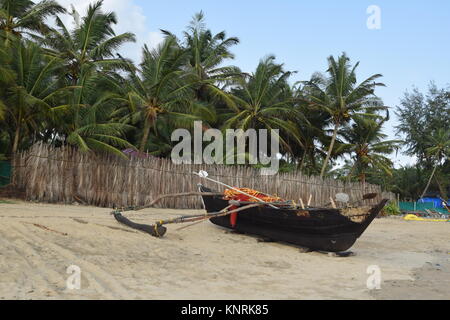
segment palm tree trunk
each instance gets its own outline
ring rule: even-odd
[[[151,127],[149,121],[145,121],[144,129],[144,133],[142,138],[139,151],[141,152],[145,152],[145,147],[148,140],[148,139],[150,132]]]
[[[360,175],[360,182],[363,184],[365,184],[366,180],[365,178],[365,174],[363,171]]]
[[[337,123],[336,122],[335,127],[333,133],[332,139],[328,150],[326,158],[324,162],[321,170],[320,177],[322,179],[325,172],[325,170],[329,161],[334,145],[337,135],[338,127],[339,129],[339,124]]]
[[[317,166],[316,157],[314,156],[314,152],[310,152],[309,154],[309,158],[311,162],[311,165],[314,170],[317,170]]]
[[[347,176],[347,181],[350,181],[353,173],[357,165],[357,160],[356,160]]]
[[[303,168],[305,160],[307,154],[306,153],[306,149],[301,159],[301,161],[298,166],[298,171],[299,169],[300,173]]]
[[[438,165],[437,163],[434,167],[430,177],[424,190],[421,196],[419,197],[422,198],[424,196],[428,189],[430,185],[436,170],[438,166]]]
[[[437,184],[440,194],[440,196],[444,199],[448,199],[446,190],[444,186],[442,185],[441,180],[437,177],[439,177],[439,174],[438,174],[436,175],[435,176],[435,180]]]
[[[20,135],[20,125],[18,125],[15,132],[13,145],[12,152],[14,155],[17,152],[18,148],[19,141]]]

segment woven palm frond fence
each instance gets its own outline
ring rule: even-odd
[[[221,192],[224,188],[193,175],[193,171],[206,170],[212,178],[233,186],[252,188],[266,193],[297,201],[301,198],[305,204],[311,196],[311,205],[322,205],[329,202],[337,193],[344,192],[350,196],[350,201],[361,199],[363,194],[375,192],[380,195],[366,203],[374,204],[382,198],[396,199],[394,194],[383,192],[379,186],[359,183],[345,183],[331,179],[305,176],[298,172],[277,174],[272,176],[261,175],[260,170],[244,166],[174,164],[171,160],[152,157],[144,158],[133,157],[128,160],[112,155],[103,155],[91,153],[83,153],[69,147],[57,148],[40,143],[17,155],[12,160],[13,172],[12,180],[14,186],[25,191],[28,200],[71,204],[75,202],[103,207],[144,205],[159,195],[164,194],[197,191],[197,184],[201,183]],[[192,197],[169,198],[157,203],[160,208],[188,208],[193,209],[202,208],[201,199],[197,196]]]

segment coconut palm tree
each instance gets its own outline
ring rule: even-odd
[[[61,61],[57,58],[50,58],[44,55],[38,45],[32,42],[18,39],[13,41],[11,48],[11,53],[14,58],[10,60],[10,69],[14,76],[14,80],[7,83],[1,92],[0,103],[5,111],[4,120],[12,142],[11,153],[17,152],[22,141],[40,131],[45,123],[45,117],[51,108],[57,106],[59,96],[64,92],[65,88],[58,87],[54,73],[60,66]]]
[[[313,94],[309,91],[316,89],[312,86],[303,86],[302,82],[298,82],[293,86],[295,105],[297,107],[302,118],[295,120],[301,134],[303,148],[298,148],[295,150],[299,153],[295,156],[300,160],[297,167],[300,171],[304,169],[309,173],[321,171],[317,167],[317,160],[327,153],[319,148],[320,144],[325,145],[327,141],[326,129],[330,120],[330,115],[324,111],[311,108],[311,106],[304,97]]]
[[[294,105],[293,93],[287,81],[292,72],[287,72],[283,70],[283,65],[275,63],[275,56],[268,56],[260,61],[255,72],[248,77],[242,77],[236,80],[236,88],[232,90],[232,97],[234,104],[230,106],[231,112],[225,115],[227,118],[223,126],[224,129],[230,128],[247,130],[248,128],[261,129],[259,128],[272,129],[280,129],[281,133],[279,137],[281,143],[285,150],[293,154],[292,149],[285,137],[288,137],[302,147],[301,135],[294,121],[288,119],[297,119],[302,117]]]
[[[133,147],[133,145],[122,138],[131,127],[117,121],[111,117],[118,107],[114,94],[114,87],[109,88],[105,83],[111,84],[112,75],[119,69],[125,69],[129,61],[122,58],[116,57],[116,51],[126,42],[135,41],[135,36],[131,33],[116,35],[112,26],[118,22],[114,12],[106,13],[102,11],[103,0],[89,5],[85,16],[80,19],[80,15],[73,9],[71,13],[75,23],[75,28],[71,31],[65,26],[59,17],[55,17],[57,28],[46,34],[45,44],[45,52],[51,57],[56,57],[62,61],[62,66],[58,72],[60,85],[66,85],[72,89],[71,93],[65,100],[65,104],[50,110],[57,134],[52,137],[77,146],[81,151],[102,150],[124,156],[118,147]]]
[[[309,93],[305,98],[313,108],[326,111],[330,116],[333,128],[333,132],[325,160],[322,167],[320,177],[324,176],[325,170],[332,154],[338,132],[341,127],[350,121],[355,115],[362,114],[370,114],[368,112],[382,109],[382,102],[374,96],[375,87],[385,85],[375,81],[383,75],[377,74],[371,76],[357,85],[356,72],[359,62],[352,67],[350,64],[350,60],[344,52],[337,60],[332,55],[328,59],[328,63],[327,78],[314,75],[314,79],[304,84],[312,88]]]
[[[195,94],[193,103],[197,104],[196,109],[207,115],[206,119],[210,125],[215,125],[220,126],[220,122],[219,115],[227,105],[234,105],[234,102],[226,90],[227,87],[234,84],[234,79],[243,75],[240,69],[234,66],[223,66],[224,61],[228,59],[234,59],[234,55],[230,52],[230,48],[239,43],[239,39],[235,37],[227,38],[225,30],[214,35],[205,25],[205,18],[203,12],[196,13],[183,35],[183,41],[179,41],[180,45],[188,53],[188,58],[184,67],[187,72],[191,73],[195,82],[193,89]],[[176,38],[176,36],[168,31],[162,30],[165,35]]]
[[[211,30],[205,28],[204,17],[203,11],[195,15],[188,28],[184,33],[184,46],[189,54],[188,67],[193,74],[197,77],[198,85],[195,89],[196,97],[199,101],[207,101],[214,97],[220,98],[227,102],[232,103],[226,93],[217,86],[220,84],[226,84],[234,77],[241,75],[239,68],[232,66],[221,66],[224,61],[228,59],[235,59],[229,48],[239,43],[239,39],[235,37],[227,38],[225,30],[213,35]]]
[[[115,154],[122,157],[126,157],[121,150],[127,148],[135,148],[131,143],[124,139],[126,132],[132,129],[132,126],[111,120],[110,116],[117,107],[112,98],[107,92],[106,94],[93,96],[93,102],[80,108],[75,115],[76,121],[70,123],[66,141],[70,144],[77,146],[80,151],[87,152],[92,150],[97,151],[102,151]]]
[[[0,36],[4,38],[7,42],[10,42],[12,37],[20,37],[26,35],[34,38],[49,31],[50,27],[45,22],[46,18],[60,13],[64,13],[65,9],[59,5],[55,0],[46,0],[36,3],[30,0],[0,0]]]
[[[361,116],[354,116],[352,124],[345,127],[341,132],[342,136],[346,141],[346,144],[342,144],[340,152],[348,153],[353,159],[353,164],[348,175],[349,178],[356,174],[361,182],[365,183],[366,177],[366,173],[371,169],[378,171],[382,171],[388,175],[392,175],[392,162],[388,156],[400,147],[401,140],[384,140],[388,136],[382,132],[383,124],[390,118],[387,116],[381,120],[376,120]]]
[[[3,97],[5,97],[7,88],[9,83],[13,82],[14,78],[14,74],[10,67],[12,60],[12,52],[11,48],[7,47],[4,42],[0,42],[0,121],[4,119],[5,111],[6,113],[6,106],[3,101]]]
[[[117,18],[114,12],[110,12],[106,13],[102,12],[102,7],[103,1],[98,1],[89,5],[85,16],[80,19],[79,13],[74,10],[70,13],[75,23],[75,27],[72,31],[66,27],[59,17],[55,17],[56,29],[46,34],[45,43],[49,55],[61,58],[64,62],[64,66],[61,71],[65,76],[67,81],[72,85],[78,85],[83,82],[82,75],[89,77],[91,73],[100,70],[113,70],[124,68],[124,60],[116,57],[116,53],[120,46],[126,43],[135,41],[135,35],[132,33],[124,33],[116,35],[113,29],[113,25],[117,24]]]
[[[66,89],[70,89],[62,100],[64,104],[51,108],[48,117],[49,127],[51,130],[44,132],[42,140],[51,140],[51,144],[69,144],[75,146],[82,152],[99,151],[110,153],[126,158],[126,156],[121,150],[128,148],[135,149],[134,145],[126,140],[127,135],[134,127],[119,121],[117,115],[117,111],[120,106],[116,100],[117,92],[112,88],[106,89],[106,85],[111,83],[112,80],[107,78],[103,73],[97,73],[88,77],[84,77],[83,87],[81,88],[71,86]]]
[[[168,35],[158,47],[151,50],[145,45],[143,51],[143,59],[139,68],[135,68],[132,64],[128,64],[129,77],[121,85],[122,91],[116,98],[128,107],[129,111],[124,120],[133,123],[140,123],[142,128],[142,134],[140,139],[139,148],[141,152],[145,151],[150,133],[152,129],[156,130],[156,123],[160,117],[170,118],[171,122],[183,127],[191,125],[193,120],[198,119],[193,102],[194,98],[193,88],[195,81],[192,74],[183,70],[188,58],[187,52],[181,48],[173,36]]]
[[[440,166],[443,159],[448,159],[450,156],[450,130],[447,128],[439,128],[436,132],[428,137],[430,147],[427,148],[426,151],[434,160],[434,166],[432,172],[422,193],[421,198],[425,195],[429,187],[438,167]]]

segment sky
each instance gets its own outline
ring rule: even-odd
[[[379,73],[383,75],[382,82],[387,86],[376,89],[376,94],[383,99],[385,105],[392,107],[391,119],[384,128],[390,139],[397,139],[395,127],[398,121],[394,111],[405,91],[415,87],[425,93],[431,80],[439,87],[447,87],[450,83],[450,0],[370,0],[346,0],[342,1],[324,0],[305,1],[301,0],[239,0],[218,1],[196,0],[147,1],[143,0],[104,0],[104,10],[115,11],[119,21],[115,32],[134,32],[138,40],[136,44],[127,44],[120,52],[138,62],[141,54],[141,47],[145,43],[150,47],[156,47],[163,39],[160,29],[168,30],[180,36],[185,29],[194,14],[202,10],[205,15],[207,27],[215,33],[225,30],[228,35],[240,38],[240,44],[232,48],[235,58],[230,64],[236,65],[246,72],[253,72],[261,58],[270,54],[275,55],[278,63],[284,63],[285,69],[297,72],[290,81],[308,80],[314,72],[327,70],[327,57],[346,52],[353,63],[360,62],[357,72],[359,82],[373,74]],[[63,5],[68,6],[72,3],[82,16],[91,0],[58,0]],[[391,155],[395,166],[414,164],[414,159],[400,153]]]

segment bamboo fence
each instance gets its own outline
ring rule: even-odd
[[[152,157],[144,158],[133,157],[128,160],[112,155],[79,152],[71,147],[57,148],[40,143],[34,145],[28,150],[16,155],[13,160],[13,184],[17,189],[24,190],[28,200],[70,204],[76,202],[84,204],[106,207],[116,206],[120,207],[145,205],[157,196],[164,194],[197,191],[197,184],[201,183],[221,192],[223,187],[207,181],[191,174],[200,170],[208,171],[209,177],[233,186],[250,188],[298,202],[301,197],[305,205],[311,196],[311,205],[318,206],[330,202],[330,198],[341,192],[347,193],[352,201],[362,198],[363,194],[375,192],[379,195],[365,203],[374,204],[382,198],[396,199],[393,193],[382,192],[380,186],[357,183],[345,183],[337,180],[306,176],[298,172],[281,173],[271,176],[262,176],[260,170],[246,166],[204,165],[174,164],[171,160]],[[202,201],[197,195],[193,197],[167,198],[158,203],[157,207],[167,208],[202,209]]]

